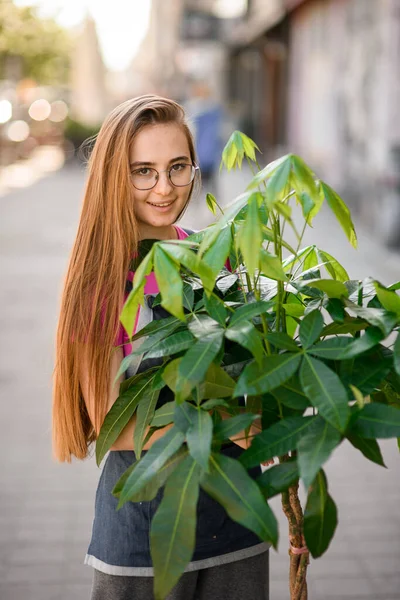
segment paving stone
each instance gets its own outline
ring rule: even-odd
[[[51,584],[47,585],[39,584],[34,585],[30,584],[24,585],[18,584],[8,584],[0,583],[0,596],[1,600],[64,600],[61,595],[62,591],[59,584]],[[86,599],[82,596],[82,600],[87,600],[87,596]],[[68,600],[72,600],[72,595]],[[74,598],[73,600],[79,600]]]
[[[312,583],[315,593],[315,600],[323,600],[334,592],[336,599],[359,597],[365,595],[368,599],[376,598],[373,594],[374,588],[372,587],[371,580],[364,578],[348,578],[334,577],[336,578],[316,579],[313,578]]]

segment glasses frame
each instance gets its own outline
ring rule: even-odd
[[[194,169],[192,178],[190,182],[185,184],[180,184],[178,185],[174,183],[171,178],[171,171],[175,165],[172,165],[168,170],[159,171],[152,167],[141,167],[143,168],[147,168],[152,170],[156,172],[156,182],[151,187],[145,188],[139,188],[134,184],[132,179],[132,185],[139,191],[148,191],[154,188],[158,184],[159,180],[159,175],[162,173],[167,173],[168,179],[172,186],[177,187],[185,187],[192,184],[196,176],[196,171],[200,171],[200,167],[194,163],[175,163],[180,165],[190,166]],[[133,173],[130,174],[133,175]]]

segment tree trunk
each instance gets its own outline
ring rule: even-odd
[[[308,600],[307,583],[306,579],[307,573],[307,567],[309,563],[309,553],[306,547],[303,528],[303,512],[298,495],[299,483],[290,487],[287,491],[282,493],[282,502],[283,510],[288,520],[289,526],[289,540],[290,544],[289,551],[290,562],[289,575],[290,600]],[[287,456],[280,459],[282,463],[290,457]]]

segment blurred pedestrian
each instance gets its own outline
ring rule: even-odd
[[[126,101],[111,112],[102,125],[89,160],[88,177],[81,216],[64,288],[58,327],[54,387],[53,417],[54,451],[59,461],[70,461],[72,456],[85,460],[91,444],[96,440],[106,415],[118,397],[123,376],[115,383],[122,360],[133,351],[129,336],[118,322],[123,302],[130,290],[134,275],[132,263],[143,240],[184,239],[189,233],[176,224],[199,184],[199,173],[192,135],[187,125],[182,107],[171,100],[152,95],[148,95]],[[133,437],[136,421],[135,414],[112,446],[104,465],[97,490],[92,536],[85,562],[95,568],[91,600],[151,600],[153,596],[153,570],[149,546],[150,522],[162,499],[163,489],[152,502],[128,502],[117,512],[118,499],[111,494],[117,482],[135,459]],[[200,489],[197,513],[196,545],[192,560],[178,583],[168,596],[169,600],[222,599],[241,600],[245,597],[268,600],[268,546],[249,530],[230,519],[222,506]],[[140,308],[136,331],[155,316],[151,299],[159,290],[153,272],[148,278],[145,288],[146,305]],[[221,451],[236,459],[248,445],[241,431],[236,443],[228,442]],[[150,367],[139,359],[128,368],[127,378]],[[171,427],[167,426],[155,431],[144,446],[145,451]],[[157,408],[173,398],[172,392],[165,386],[160,393]],[[249,471],[253,478],[260,474],[260,468]],[[157,358],[151,366],[160,366]]]
[[[214,99],[212,92],[208,84],[203,81],[195,81],[190,88],[190,95],[185,105],[185,109],[189,119],[193,123],[196,148],[202,175],[203,189],[205,193],[210,192],[216,194],[216,173],[221,159],[222,141],[223,110],[221,104]]]

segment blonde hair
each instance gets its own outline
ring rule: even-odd
[[[124,102],[113,110],[105,120],[98,134],[88,162],[88,175],[79,225],[70,260],[63,291],[56,340],[56,356],[54,374],[52,419],[53,425],[53,453],[58,460],[70,462],[72,455],[82,460],[87,456],[90,444],[94,441],[106,414],[110,385],[110,361],[119,326],[119,315],[122,308],[125,285],[130,262],[138,243],[138,228],[132,201],[132,185],[130,180],[129,155],[132,141],[145,126],[162,123],[178,123],[186,134],[192,162],[196,161],[193,138],[186,121],[183,108],[172,100],[152,95],[145,95]],[[91,423],[83,397],[79,377],[79,368],[84,359],[90,375],[91,390],[96,401],[94,412],[94,423]],[[196,177],[187,201],[199,183],[196,170]]]

